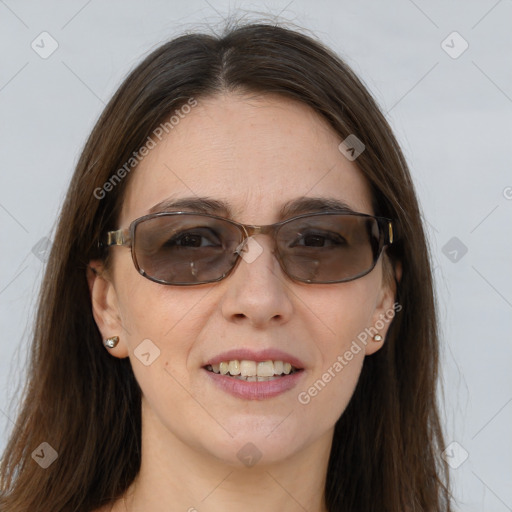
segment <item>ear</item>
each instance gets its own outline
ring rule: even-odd
[[[397,311],[401,310],[402,306],[396,302],[396,298],[397,286],[401,279],[402,275],[402,266],[400,262],[391,263],[386,257],[383,261],[383,266],[382,285],[377,296],[374,312],[372,316],[372,325],[367,329],[368,339],[366,346],[366,355],[372,354],[381,348],[385,342],[387,333],[391,323]],[[372,338],[377,334],[383,339],[381,341],[377,341]]]
[[[115,357],[122,358],[127,357],[129,354],[126,343],[126,331],[123,326],[119,310],[117,294],[113,283],[104,267],[102,260],[93,260],[89,262],[87,270],[87,277],[90,293],[93,316],[100,332],[102,336],[103,340],[113,336],[119,336],[120,340],[117,346],[107,351]]]

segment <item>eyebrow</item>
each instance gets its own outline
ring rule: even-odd
[[[228,202],[206,197],[196,197],[173,198],[169,198],[162,201],[150,208],[148,214],[170,211],[188,211],[211,214],[233,218],[233,211]],[[305,213],[309,213],[325,211],[330,211],[344,213],[358,213],[346,203],[339,199],[331,197],[308,197],[304,196],[289,201],[284,204],[279,211],[279,220]]]

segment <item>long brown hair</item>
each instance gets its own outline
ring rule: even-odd
[[[354,396],[336,424],[324,495],[330,512],[451,511],[448,470],[440,455],[444,446],[436,393],[438,370],[438,333],[430,263],[421,216],[407,164],[387,122],[364,85],[340,58],[314,39],[295,30],[263,23],[229,27],[221,37],[198,33],[181,36],[159,47],[129,74],[102,113],[81,154],[61,212],[40,294],[28,378],[20,410],[0,466],[0,509],[12,512],[89,512],[120,497],[138,473],[141,459],[141,394],[128,358],[120,360],[107,354],[92,314],[86,275],[89,260],[104,257],[96,242],[105,231],[118,228],[117,219],[131,170],[105,193],[97,192],[143,146],[156,127],[189,100],[228,91],[244,91],[280,94],[307,104],[327,120],[342,140],[353,133],[367,146],[356,163],[371,185],[375,214],[395,219],[399,235],[387,254],[393,262],[401,262],[403,272],[397,291],[402,310],[393,319],[383,349],[366,358]],[[56,461],[44,470],[30,455],[45,441],[59,454]]]

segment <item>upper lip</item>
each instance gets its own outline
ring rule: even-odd
[[[233,360],[246,360],[258,362],[268,361],[270,360],[288,362],[297,369],[304,369],[304,364],[301,360],[294,356],[281,350],[270,348],[256,351],[248,348],[242,348],[240,349],[233,349],[217,355],[207,361],[204,366],[212,365]]]

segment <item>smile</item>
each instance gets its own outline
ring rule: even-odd
[[[274,361],[270,360],[258,362],[249,360],[232,360],[228,361],[223,361],[218,364],[208,365],[204,369],[214,373],[223,375],[248,382],[263,382],[282,378],[283,376],[295,373],[299,370],[290,363],[278,360]]]

